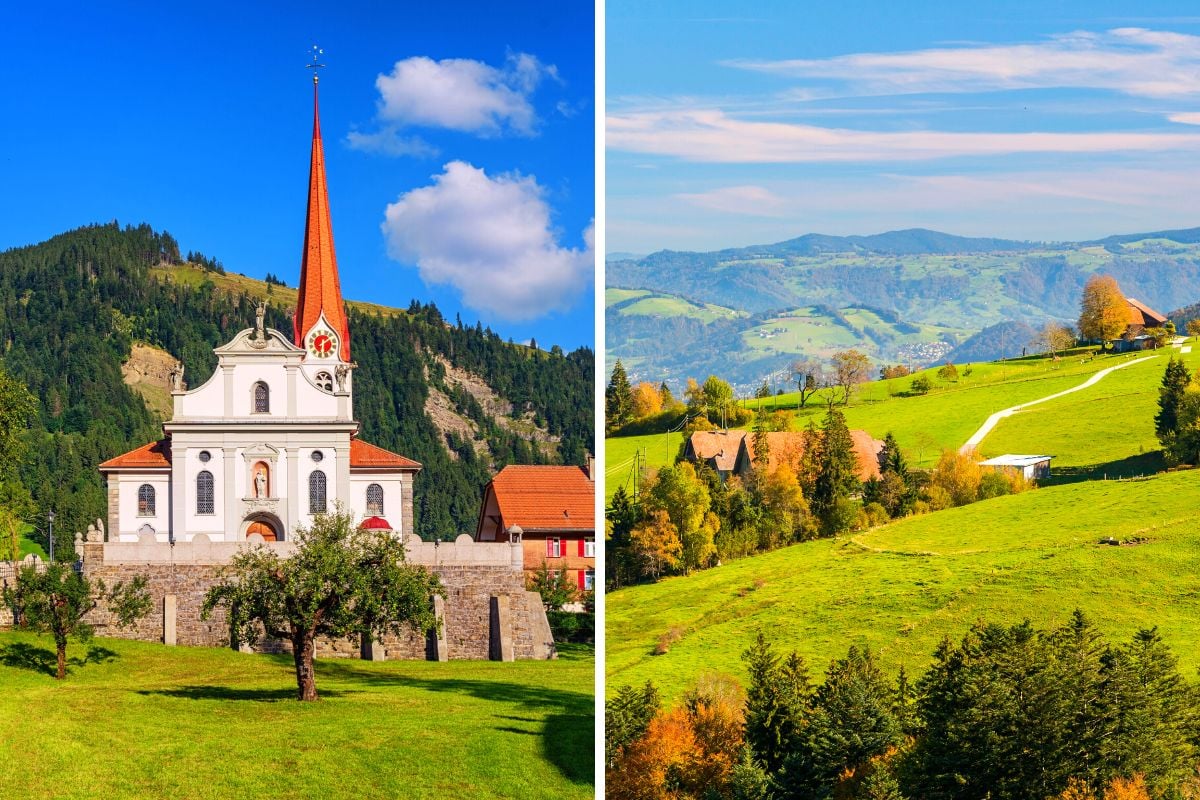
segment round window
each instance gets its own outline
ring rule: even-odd
[[[202,463],[206,463],[210,461],[211,455],[209,451],[205,450],[199,453],[199,459]]]
[[[320,450],[315,450],[311,455],[312,461],[320,463],[323,459],[323,454]]]

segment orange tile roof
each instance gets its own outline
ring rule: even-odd
[[[863,481],[879,476],[878,454],[883,445],[882,441],[876,440],[865,430],[852,429],[850,432],[859,467],[858,478]],[[769,432],[766,434],[769,448],[768,461],[768,469],[773,469],[784,458],[791,461],[800,457],[804,450],[804,432]],[[754,437],[751,433],[744,438],[743,445],[751,462],[754,458]]]
[[[568,466],[511,465],[502,469],[490,483],[488,489],[494,493],[502,517],[504,529],[515,524],[528,531],[545,530],[595,530],[595,485],[582,467]]]
[[[1140,325],[1146,327],[1162,327],[1168,318],[1137,300],[1132,298],[1125,298],[1130,308],[1130,324],[1135,325]]]
[[[340,288],[329,209],[322,141],[320,132],[316,85],[314,83],[314,124],[311,156],[309,193],[298,300],[294,321],[295,344],[303,349],[306,345],[303,338],[324,312],[327,321],[340,338],[340,359],[345,362],[350,362],[350,351],[348,322]]]
[[[170,438],[164,439],[144,445],[108,460],[99,465],[99,470],[139,469],[152,468],[170,468],[171,460]]]
[[[738,451],[742,441],[747,435],[747,431],[695,431],[689,439],[692,451],[699,459],[707,461],[712,459],[717,470],[725,472],[730,471],[734,468]]]
[[[350,447],[350,468],[396,468],[418,470],[422,467],[420,463],[363,441],[356,438],[351,440]]]

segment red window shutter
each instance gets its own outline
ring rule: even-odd
[[[580,570],[577,574],[578,583],[578,587],[581,591],[585,589],[585,571]]]
[[[546,553],[547,557],[553,557],[553,539],[548,538],[546,541]]]
[[[583,539],[578,540],[578,556],[582,557],[585,556],[585,543]]]

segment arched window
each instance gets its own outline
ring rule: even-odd
[[[214,514],[214,487],[213,476],[211,472],[206,470],[201,472],[197,475],[196,484],[196,514]]]
[[[270,409],[269,396],[269,388],[265,383],[260,381],[255,383],[253,389],[253,405],[254,413],[269,413]]]
[[[366,490],[366,510],[368,515],[381,516],[384,514],[384,495],[381,485],[374,483],[368,486]]]
[[[324,472],[320,470],[315,470],[310,474],[309,483],[309,514],[325,513],[326,509],[326,491],[327,485],[326,476]]]
[[[315,382],[319,388],[327,392],[333,392],[333,380],[329,372],[323,372],[316,373]]]
[[[154,487],[149,484],[142,484],[138,490],[138,516],[155,516],[155,498],[156,496]]]

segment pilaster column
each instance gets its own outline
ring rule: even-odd
[[[224,512],[225,541],[234,541],[239,538],[240,528],[240,521],[238,517],[239,500],[236,495],[236,448],[226,446],[222,449],[223,457],[223,472],[224,476],[222,501]]]

